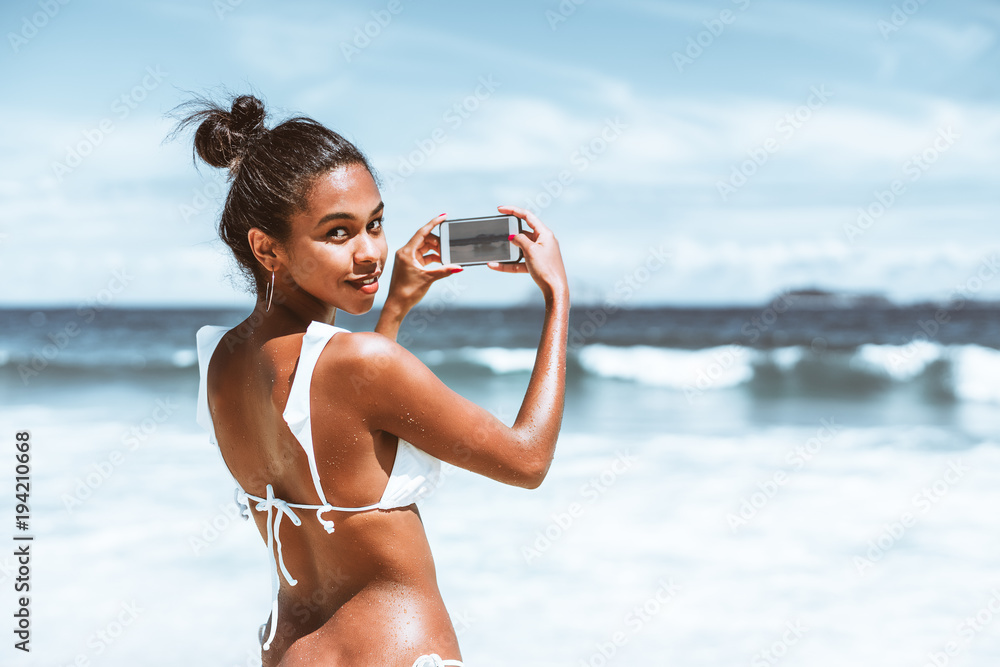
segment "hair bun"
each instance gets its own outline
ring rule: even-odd
[[[263,103],[254,96],[244,95],[234,99],[230,113],[232,120],[232,131],[241,136],[251,137],[265,131],[264,124],[266,113]]]
[[[267,131],[265,126],[266,112],[264,105],[258,98],[250,95],[242,95],[234,98],[230,112],[216,106],[204,109],[196,115],[201,122],[195,134],[194,145],[198,155],[207,163],[215,167],[227,167],[233,172],[253,140]]]

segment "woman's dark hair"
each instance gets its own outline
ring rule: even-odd
[[[290,234],[289,219],[292,213],[303,208],[309,192],[316,178],[340,167],[356,164],[362,165],[375,177],[369,162],[359,149],[342,136],[307,117],[293,117],[268,130],[264,104],[253,95],[240,95],[233,99],[229,110],[206,98],[197,98],[179,107],[183,114],[174,134],[197,124],[194,140],[194,153],[211,166],[228,168],[231,183],[219,224],[219,236],[230,247],[244,275],[252,281],[258,294],[263,294],[265,281],[262,268],[253,253],[248,240],[248,230],[257,227],[279,242],[285,242]]]

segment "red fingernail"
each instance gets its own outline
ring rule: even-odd
[[[514,239],[516,235],[514,234],[512,234],[508,236],[508,240],[512,240]]]
[[[438,217],[440,217],[446,215],[446,213],[442,213],[437,216]]]
[[[452,269],[451,269],[450,273],[453,274],[460,272],[464,270],[463,268],[454,268]]]

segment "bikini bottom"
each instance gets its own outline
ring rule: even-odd
[[[450,666],[457,667],[463,667],[465,663],[455,660],[442,660],[439,655],[434,654],[420,656],[414,663],[412,667],[446,667]]]

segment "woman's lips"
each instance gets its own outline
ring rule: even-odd
[[[366,295],[372,295],[376,293],[378,289],[378,275],[374,275],[372,276],[361,280],[347,281],[354,287]]]

